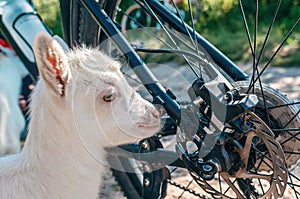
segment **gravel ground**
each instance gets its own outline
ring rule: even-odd
[[[298,67],[282,68],[284,67],[275,67],[269,69],[264,76],[264,82],[275,88],[280,89],[280,91],[287,95],[291,100],[299,101],[300,97],[300,68]],[[176,66],[175,62],[168,65],[161,65],[153,67],[152,70],[162,82],[172,89],[172,90],[180,100],[188,100],[187,95],[183,92],[190,84],[193,81],[194,77],[190,70],[185,67]],[[104,184],[101,189],[100,198],[105,199],[116,199],[125,198],[119,188],[111,174],[108,169],[107,175],[104,176]],[[177,171],[177,172],[173,179],[181,183],[186,184],[192,179],[189,175],[185,170]],[[170,190],[167,198],[175,198],[175,194],[181,193],[181,189],[175,188]],[[251,70],[251,66],[246,64],[239,64],[248,74]],[[285,192],[283,199],[293,198],[289,196],[290,189]],[[193,195],[188,194],[184,194],[181,198],[193,198]],[[300,169],[296,168],[296,174],[300,173]],[[204,193],[202,190],[198,189],[198,192]],[[190,189],[194,186],[196,187],[197,185],[191,185]]]

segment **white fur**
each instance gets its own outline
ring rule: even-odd
[[[24,78],[28,73],[25,67],[18,57],[15,56],[13,51],[5,47],[1,47],[0,58],[0,155],[19,152],[21,148],[20,145],[20,136],[21,132],[24,128],[25,124],[25,120],[19,106],[19,102],[18,101],[22,83],[22,78]]]
[[[103,170],[104,157],[105,153],[103,147],[136,141],[143,137],[151,135],[159,128],[159,116],[153,105],[141,98],[126,82],[119,69],[119,64],[95,49],[76,49],[65,55],[58,43],[48,36],[42,34],[36,39],[34,50],[41,77],[32,95],[31,110],[31,117],[28,136],[24,147],[21,153],[0,159],[0,199],[80,199],[86,198],[90,199],[97,198]],[[103,97],[112,94],[116,94],[113,102],[104,102]],[[56,59],[55,69],[49,61],[49,56]]]

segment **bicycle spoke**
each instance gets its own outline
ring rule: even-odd
[[[263,86],[261,81],[259,78],[259,82],[260,90],[262,95],[263,101],[264,110],[266,114],[267,118],[267,121],[265,121],[268,125],[269,127],[270,125],[270,117],[269,110],[267,108],[266,95],[265,97]],[[256,67],[257,71],[258,73],[258,70]]]
[[[245,14],[244,7],[241,0],[239,0],[239,4],[242,16],[243,22],[245,29],[248,42],[251,52],[252,56],[254,55],[254,51],[252,43],[252,41],[250,33],[249,28]],[[252,75],[249,86],[249,88],[246,93],[248,93],[251,87],[252,87],[251,84],[254,80],[254,75]]]
[[[189,38],[193,44],[195,48],[195,50],[197,49],[196,44],[193,38],[188,30],[186,23],[185,23],[183,18],[180,13],[178,8],[175,3],[174,0],[171,0],[172,3],[174,8],[175,8],[176,12],[177,12],[177,14],[179,17],[183,26],[184,26],[185,30],[189,37]]]
[[[167,26],[166,28],[169,32],[174,38],[174,39],[178,40],[178,42],[187,47],[193,52],[194,50],[193,46],[191,46],[187,41],[186,43],[185,38],[183,38],[178,35],[169,28]],[[198,55],[203,54],[203,53],[199,51],[197,54]]]
[[[149,11],[152,17],[156,18],[155,19],[159,24],[167,35],[168,37],[172,42],[177,49],[179,49],[178,45],[176,43],[173,39],[172,37],[163,24],[163,23],[158,17],[145,0],[143,2]]]
[[[299,181],[300,179],[293,174],[292,175],[291,171],[288,171],[288,180],[287,184],[294,192],[298,199],[299,192],[294,188],[297,187],[299,188],[300,186],[298,184],[300,183],[293,183],[293,181],[295,180]],[[284,153],[296,154],[300,154],[300,153],[291,152],[287,151],[284,151]],[[256,150],[262,155],[268,159],[268,157],[263,154],[258,150],[255,147],[255,151]],[[265,164],[269,164],[262,159],[261,160],[261,161],[262,162],[263,160]],[[292,179],[294,178],[294,180]]]
[[[253,73],[253,77],[255,77],[255,72],[257,71],[256,64],[256,56],[257,42],[258,22],[258,8],[259,10],[258,0],[256,0],[255,16],[254,30],[253,41]],[[253,86],[253,90],[254,92],[254,88]]]
[[[300,128],[287,128],[283,129],[270,129],[274,132],[280,132],[293,131],[299,131],[300,129]]]
[[[120,8],[119,12],[126,16],[144,30],[152,36],[163,44],[170,48],[170,49],[174,49],[171,45],[164,40],[157,36],[156,34],[149,30],[150,29],[146,27],[140,23],[133,17],[132,17],[126,13],[122,10]],[[171,35],[172,33],[172,38],[173,38],[177,39],[179,43],[183,44],[191,50],[195,50],[190,45],[178,36],[167,27],[165,27],[168,31]],[[200,52],[197,54],[200,55]],[[199,68],[198,66],[197,68]]]
[[[229,187],[228,186],[228,191],[229,189],[234,190],[232,191],[236,194],[237,198],[243,198],[242,194],[241,193],[239,189],[238,191],[238,189],[234,184],[237,180],[236,178],[232,183],[231,181],[228,177],[222,176],[222,177],[226,183],[227,183]],[[226,192],[225,193],[226,195]]]
[[[249,28],[245,14],[243,5],[241,0],[239,0],[239,4],[242,15],[244,26],[245,28],[248,41],[252,56],[254,54],[253,51],[252,40],[250,34]]]
[[[223,193],[222,189],[221,178],[220,173],[218,173],[218,180],[220,193]]]
[[[286,41],[294,31],[297,27],[299,25],[300,19],[299,17],[298,19],[291,29],[283,40],[273,54],[270,59],[264,67],[264,68],[268,67],[268,66],[272,61],[282,47],[285,43]]]
[[[287,34],[283,40],[277,48],[269,60],[264,66],[261,71],[256,78],[250,85],[250,87],[252,87],[264,72],[269,66],[270,64],[273,60],[277,54],[283,46],[287,40],[297,27],[298,26],[300,22],[300,18],[298,18],[298,19],[291,29]]]
[[[257,42],[258,24],[258,18],[259,8],[259,4],[258,0],[256,0],[255,17],[254,29],[253,50],[253,55],[252,53],[253,61],[253,67],[252,65],[253,70],[252,77],[250,83],[251,86],[251,81],[255,79],[256,74],[257,72],[257,76],[259,75],[258,64],[259,61],[256,56],[257,54]],[[259,85],[262,96],[264,107],[266,114],[267,120],[266,122],[269,126],[270,124],[270,117],[269,113],[267,109],[267,105],[264,92],[262,83],[260,77],[259,79]],[[253,83],[252,90],[253,95],[254,93],[255,88],[254,90],[255,85]],[[250,86],[249,89],[251,88]]]
[[[272,18],[272,20],[270,24],[266,35],[262,46],[261,49],[260,53],[257,59],[257,63],[256,66],[257,68],[259,64],[262,56],[264,52],[266,46],[270,33],[273,26],[279,10],[282,0],[278,0],[277,6],[276,7],[275,12]]]
[[[286,140],[282,142],[279,143],[282,145],[286,143],[292,139],[293,138],[297,139],[297,141],[300,141],[300,139],[296,137],[296,136],[300,134],[300,132],[299,132],[295,134],[291,134],[291,133],[287,131],[288,134],[292,136]]]
[[[181,194],[179,195],[178,199],[180,199],[186,191],[187,190],[183,190]],[[192,180],[187,184],[186,188],[188,189],[194,180]]]
[[[245,14],[243,5],[241,1],[242,0],[239,0],[239,4],[242,16],[245,29],[248,41],[252,56],[253,60],[252,67],[252,76],[250,81],[248,90],[245,92],[248,93],[252,87],[252,92],[254,92],[254,84],[252,84],[255,78],[255,74],[256,72],[258,76],[259,75],[258,66],[258,62],[256,59],[257,41],[257,35],[258,17],[258,0],[256,0],[255,20],[254,31],[254,40],[252,45],[252,40],[250,34],[249,28]],[[263,91],[263,87],[260,79],[259,80],[260,89],[262,93]],[[266,102],[263,92],[262,94],[263,98],[263,102],[266,110]],[[270,118],[268,112],[267,113],[267,122],[269,125],[270,121]]]
[[[259,186],[263,194],[265,194],[265,190],[263,189],[263,185],[260,178],[258,178]],[[255,172],[258,173],[258,169],[256,168],[258,168],[262,165],[260,164],[258,164],[257,167],[254,167]],[[252,161],[252,164],[255,165],[255,162]]]
[[[300,188],[299,183],[293,183],[294,179],[293,181],[293,178],[299,182],[300,180],[300,179],[290,172],[289,171],[288,176],[290,182],[288,182],[288,186],[294,191],[295,194],[293,195],[296,196],[297,199],[300,198],[297,196],[300,196],[299,190],[298,192],[295,187],[296,187]]]
[[[299,102],[288,103],[286,104],[273,106],[271,107],[266,108],[268,109],[274,109],[288,106],[300,104],[300,100]]]
[[[254,28],[253,43],[252,42],[248,25],[247,20],[245,16],[244,7],[241,0],[239,0],[239,4],[242,15],[243,20],[245,29],[253,60],[252,61],[252,76],[246,93],[250,93],[251,89],[254,94],[255,84],[258,80],[259,89],[262,96],[262,101],[264,108],[265,117],[265,121],[270,127],[271,123],[270,114],[270,109],[282,107],[281,106],[277,106],[270,108],[267,105],[266,99],[261,79],[261,77],[264,72],[281,48],[286,41],[298,25],[299,23],[299,18],[293,26],[289,32],[279,46],[265,65],[261,71],[258,70],[258,67],[265,49],[268,40],[270,35],[270,33],[275,21],[282,1],[278,0],[269,26],[259,53],[257,58],[257,43],[258,21],[258,11],[259,9],[258,4],[258,0],[256,0]],[[289,120],[285,126],[286,127],[292,122],[294,118],[296,118],[299,113],[296,113],[294,117]],[[289,106],[287,105],[281,105],[284,106]],[[293,103],[296,104],[298,103]]]
[[[196,23],[194,20],[194,15],[193,17],[192,9],[191,0],[188,0],[189,13],[191,20],[192,27],[193,31],[194,38],[192,39],[194,39],[195,47],[197,54],[199,54],[198,43],[198,41],[196,37],[195,23]]]
[[[143,30],[144,30],[156,39],[162,43],[170,48],[172,48],[169,44],[155,34],[143,25],[137,21],[134,17],[132,17],[126,13],[122,10],[120,8],[119,12],[120,12],[124,15],[126,16],[135,23],[139,26],[143,28]]]
[[[291,118],[289,122],[287,122],[287,123],[283,128],[283,129],[287,127],[297,116],[300,112],[300,108],[297,113]]]
[[[154,38],[156,39],[164,45],[165,45],[171,49],[174,49],[171,45],[161,38],[156,35],[158,34],[153,33],[150,29],[139,22],[133,17],[129,15],[121,9],[119,9],[119,12],[126,16],[137,25],[142,28],[142,29],[148,33]],[[174,38],[178,40],[178,43],[180,43],[184,45],[190,49],[191,50],[195,50],[189,44],[173,32],[167,27],[165,27],[171,35]]]
[[[198,45],[198,41],[196,35],[195,25],[196,21],[195,22],[194,17],[192,11],[191,0],[188,0],[189,12],[191,20],[192,27],[194,38],[193,37],[195,45],[196,52],[199,56],[200,53]],[[198,66],[201,79],[203,77],[202,72],[202,68],[200,64],[199,67]]]
[[[163,30],[166,34],[168,38],[169,38],[171,42],[175,47],[175,49],[179,49],[181,48],[177,45],[177,44],[173,37],[171,36],[171,32],[173,32],[168,30],[168,29],[158,17],[145,0],[143,1],[144,5],[142,5],[139,1],[135,1],[141,6],[145,7],[145,8],[149,13],[159,24],[162,28]],[[186,57],[184,54],[183,56],[182,56],[186,63],[192,70],[197,78],[201,78],[202,76],[202,74],[200,74],[201,76],[193,69],[192,64]],[[166,45],[172,49],[174,49],[170,44],[168,44]],[[147,28],[143,26],[145,30]],[[185,28],[187,28],[186,25]],[[156,35],[155,39],[157,37]],[[166,44],[166,42],[163,43]],[[198,67],[199,69],[199,66]]]
[[[260,155],[262,155],[257,159],[261,161],[257,164],[259,165],[264,164],[270,168],[268,169],[272,169],[272,167],[268,162],[267,163],[265,159],[267,159],[269,161],[271,161],[271,158],[268,156],[266,155],[270,153],[266,152],[268,153],[264,154],[259,150],[255,147],[253,147],[254,150]]]
[[[296,155],[300,155],[300,152],[286,151],[283,152],[286,154],[291,154]]]

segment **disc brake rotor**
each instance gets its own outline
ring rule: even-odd
[[[284,155],[283,151],[279,143],[275,139],[273,132],[269,128],[261,119],[252,112],[248,112],[243,117],[244,123],[242,127],[246,133],[243,141],[242,142],[235,140],[233,141],[234,145],[234,152],[236,152],[240,155],[239,169],[234,171],[221,171],[217,173],[214,180],[208,181],[202,178],[194,172],[191,172],[191,174],[198,184],[207,192],[212,195],[213,198],[278,198],[282,196],[285,190],[287,183],[287,178],[288,174]]]

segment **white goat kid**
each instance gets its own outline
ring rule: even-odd
[[[0,47],[0,106],[0,155],[8,154],[13,153],[18,153],[21,148],[20,139],[20,135],[25,126],[25,120],[20,108],[18,101],[22,84],[22,79],[28,74],[27,70],[21,61],[14,53],[11,49],[1,46]]]
[[[31,118],[29,126],[29,133],[23,149],[19,154],[8,156],[0,159],[0,199],[7,199],[14,198],[39,199],[97,198],[102,174],[105,151],[102,147],[106,146],[131,142],[153,134],[158,129],[160,122],[158,113],[152,104],[142,99],[127,83],[119,69],[119,64],[95,49],[76,49],[66,55],[59,44],[49,36],[42,34],[36,38],[34,49],[37,63],[41,77],[32,95],[31,107]]]

